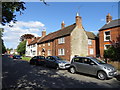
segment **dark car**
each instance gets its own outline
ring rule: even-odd
[[[13,55],[8,55],[9,58],[13,58]]]
[[[22,59],[21,56],[22,55],[15,55],[14,54],[13,59]]]
[[[43,56],[34,56],[32,59],[31,57],[30,64],[39,65],[44,65],[45,61],[45,57]]]
[[[49,67],[52,67],[58,69],[66,69],[70,67],[70,62],[65,60],[62,60],[60,57],[56,56],[49,56],[47,57],[46,58],[45,65]]]

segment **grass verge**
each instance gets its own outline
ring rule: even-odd
[[[29,61],[30,61],[31,57],[22,57],[22,60]]]

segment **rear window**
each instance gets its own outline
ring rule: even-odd
[[[45,59],[45,57],[43,56],[39,56],[38,59]]]

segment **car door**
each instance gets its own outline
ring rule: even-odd
[[[83,58],[83,73],[90,74],[94,75],[96,73],[96,69],[97,65],[91,60],[88,58]]]
[[[50,62],[49,60],[51,67],[56,67],[56,61],[54,57],[50,57]]]
[[[77,57],[75,58],[74,59],[73,65],[75,66],[75,67],[78,73],[79,72],[83,72],[83,63],[82,58],[78,57]]]
[[[55,65],[55,59],[53,57],[49,56],[46,58],[46,62],[47,66],[54,67]]]

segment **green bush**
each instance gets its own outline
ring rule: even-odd
[[[106,50],[104,50],[104,58],[108,58],[113,61],[120,61],[119,58],[120,60],[120,47],[116,47],[112,46],[110,47]]]

